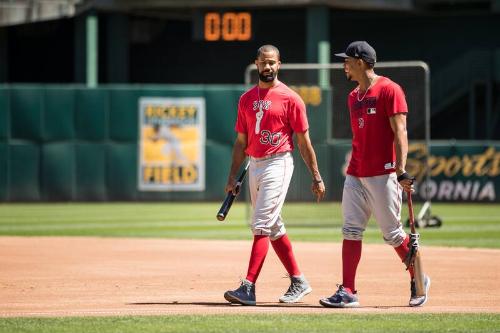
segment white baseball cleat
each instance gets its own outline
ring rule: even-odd
[[[294,303],[300,301],[303,297],[312,292],[312,289],[302,273],[302,276],[294,277],[290,277],[291,283],[288,289],[285,293],[279,300],[282,303]]]
[[[419,296],[416,295],[416,291],[415,282],[413,278],[411,281],[411,296],[409,302],[409,306],[412,307],[418,307],[424,305],[427,301],[428,297],[428,293],[430,286],[431,282],[430,278],[426,275],[425,274],[424,279],[425,295]]]

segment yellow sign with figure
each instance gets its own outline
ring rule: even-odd
[[[139,101],[139,130],[140,134],[139,151],[139,190],[146,191],[203,191],[205,187],[205,98],[172,98],[142,97]]]

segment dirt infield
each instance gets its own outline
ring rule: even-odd
[[[331,313],[335,312],[364,313],[430,312],[434,313],[465,312],[500,312],[500,250],[429,247],[423,249],[424,263],[432,281],[429,302],[422,308],[408,308],[409,280],[394,251],[386,245],[364,245],[357,283],[362,307],[357,309],[325,309],[318,304],[318,299],[331,294],[341,279],[340,243],[293,243],[299,262],[314,289],[300,304],[282,305],[276,301],[288,287],[289,280],[283,278],[285,272],[271,248],[257,285],[257,307],[230,306],[223,298],[224,291],[238,286],[240,277],[245,276],[251,241],[223,241],[62,237],[0,237],[0,317],[39,316],[87,316],[120,315],[281,313]]]

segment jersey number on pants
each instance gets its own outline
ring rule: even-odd
[[[280,142],[281,136],[281,132],[271,133],[271,132],[267,130],[263,130],[259,133],[261,134],[260,141],[261,144],[269,144],[273,146],[278,146]]]

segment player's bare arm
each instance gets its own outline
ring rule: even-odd
[[[238,133],[235,141],[233,147],[232,158],[232,162],[230,171],[225,189],[226,192],[233,192],[236,184],[236,180],[237,174],[240,168],[246,157],[245,150],[247,146],[247,135],[243,133]],[[232,194],[237,194],[236,192]]]
[[[313,178],[312,183],[311,190],[316,196],[318,202],[324,197],[325,193],[325,186],[323,182],[319,171],[315,152],[312,146],[309,135],[308,131],[301,133],[296,133],[297,143],[300,153]]]
[[[406,121],[406,113],[399,113],[390,118],[390,124],[394,134],[394,141],[396,157],[396,173],[398,177],[407,171],[405,169],[406,164],[408,149],[408,143]],[[404,179],[400,181],[400,183],[405,191],[413,191],[413,181],[410,179]]]

